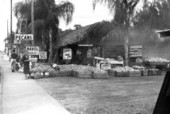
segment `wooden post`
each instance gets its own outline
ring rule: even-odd
[[[125,38],[125,66],[128,66],[129,64],[129,56],[128,58],[129,52],[129,46],[128,48],[129,44],[129,37],[127,32],[127,36]]]

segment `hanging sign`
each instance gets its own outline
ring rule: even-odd
[[[72,59],[72,52],[71,48],[67,48],[63,49],[63,58],[64,60],[68,60]]]
[[[15,34],[15,39],[18,40],[22,41],[23,40],[27,41],[32,40],[33,40],[33,34]]]
[[[40,51],[39,54],[39,59],[47,59],[47,52],[44,51]]]
[[[28,51],[29,55],[39,55],[39,47],[37,46],[27,46],[26,49]]]

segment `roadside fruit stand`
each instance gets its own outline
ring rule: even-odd
[[[148,58],[145,58],[144,61],[144,65],[151,68],[157,68],[161,70],[164,70],[167,66],[170,61],[164,58],[158,57],[152,57]]]
[[[41,78],[54,77],[69,77],[67,76],[71,77],[84,78],[101,78],[105,79],[103,78],[108,78],[108,74],[107,71],[100,69],[97,68],[92,66],[82,65],[69,64],[65,65],[55,65],[57,66],[52,65],[36,63],[34,68],[30,70],[31,74],[31,77],[35,79]]]
[[[161,75],[162,71],[162,70],[157,68],[157,67],[151,65],[156,65],[162,63],[160,64],[164,65],[168,64],[169,61],[165,59],[161,58],[162,59],[154,58],[148,58],[144,60],[146,64],[142,65],[134,65],[130,67],[131,66],[124,66],[122,61],[117,61],[112,59],[108,59],[96,57],[96,61],[98,61],[96,64],[96,66],[83,65],[69,64],[59,65],[55,64],[51,65],[43,63],[36,63],[34,68],[31,69],[31,74],[32,78],[36,79],[40,78],[55,77],[71,77],[84,78],[103,79],[107,79],[110,77],[127,77],[152,76]],[[118,63],[119,63],[119,65],[115,64]],[[116,65],[111,65],[114,64]]]

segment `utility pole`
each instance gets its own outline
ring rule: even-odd
[[[8,43],[6,39],[5,44],[5,51],[8,55],[8,52],[7,52],[9,48],[9,45],[8,47],[9,44],[8,45],[9,42]],[[7,39],[9,35],[8,24],[8,19],[7,21]],[[7,48],[8,48],[8,49],[7,50]]]
[[[34,27],[34,0],[31,0],[31,32],[33,36],[32,46],[36,45],[35,44],[34,40],[35,41]],[[35,62],[32,62],[34,68],[35,65]],[[31,58],[31,55],[30,56]]]
[[[11,0],[10,5],[10,23],[11,21],[10,26],[10,31],[11,43],[11,52],[12,50],[13,45],[12,32],[12,0]]]
[[[7,38],[9,33],[8,26],[8,19],[7,21]]]
[[[34,38],[35,40],[34,35],[34,0],[31,0],[31,32],[33,35],[33,37],[32,46],[36,45],[34,43]]]

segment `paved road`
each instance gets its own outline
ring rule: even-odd
[[[2,67],[3,73],[3,83],[2,90],[3,94],[1,95],[2,99],[1,106],[2,106],[1,113],[4,114],[69,114],[69,112],[54,99],[39,86],[35,81],[36,80],[26,80],[22,72],[12,73],[10,70],[10,65],[9,61],[5,60],[0,60],[0,66]]]

